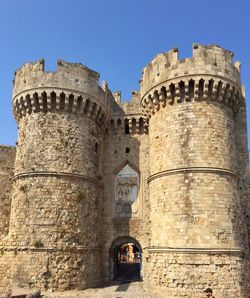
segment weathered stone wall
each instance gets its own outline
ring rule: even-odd
[[[207,251],[185,251],[181,252],[168,250],[163,251],[155,249],[155,251],[152,250],[148,257],[148,264],[145,278],[144,285],[149,291],[153,289],[154,292],[158,292],[159,294],[166,293],[166,297],[184,297],[188,298],[192,297],[199,298],[204,296],[203,290],[210,286],[218,298],[230,297],[248,297],[249,293],[245,285],[249,282],[249,271],[245,256],[239,255],[232,252],[224,253]]]
[[[11,282],[23,286],[34,285],[43,288],[51,288],[63,290],[73,288],[83,288],[99,285],[102,279],[100,257],[100,206],[102,195],[98,181],[102,173],[99,156],[108,110],[107,98],[110,94],[105,84],[103,91],[98,85],[98,74],[80,65],[72,65],[60,62],[58,72],[52,73],[44,73],[40,63],[25,66],[16,73],[13,103],[13,109],[19,125],[18,145],[17,149],[9,235],[3,250],[3,264],[8,254],[14,258],[11,265],[10,274]],[[67,78],[69,72],[73,78],[76,74],[81,91],[76,88],[70,94],[71,82]],[[87,95],[94,83],[93,94]],[[38,70],[31,73],[37,65]],[[48,92],[47,86],[53,89]]]
[[[150,232],[148,228],[149,222],[149,213],[148,190],[147,178],[149,174],[149,160],[148,149],[149,147],[147,130],[148,122],[139,105],[140,101],[139,94],[134,94],[133,100],[129,103],[123,102],[118,103],[114,102],[112,106],[111,123],[105,135],[104,144],[104,193],[102,225],[103,263],[103,270],[104,278],[108,280],[113,277],[113,272],[111,256],[111,249],[112,243],[123,237],[129,239],[130,237],[138,241],[143,248],[149,245],[150,236]],[[127,165],[130,166],[139,173],[140,181],[138,197],[136,202],[137,206],[137,212],[130,211],[126,214],[117,213],[115,208],[116,196],[116,190],[115,179],[117,172]]]
[[[250,248],[250,186],[249,157],[248,153],[247,130],[246,106],[245,97],[243,104],[236,115],[235,120],[235,139],[237,158],[237,165],[238,173],[240,173],[239,184],[239,192],[243,210],[245,221],[247,224],[248,232],[249,250]]]
[[[168,105],[153,115],[150,120],[150,144],[155,144],[150,146],[150,165],[151,175],[149,179],[150,194],[153,198],[151,202],[152,237],[152,246],[187,247],[194,246],[221,247],[221,245],[229,247],[240,247],[243,241],[240,237],[242,218],[237,191],[237,176],[235,172],[236,164],[233,127],[233,115],[230,110],[226,111],[216,104],[209,105],[203,102]],[[233,221],[228,222],[228,215]],[[162,127],[168,128],[164,133]],[[164,159],[163,150],[167,153]],[[203,225],[202,235],[200,229]],[[163,228],[165,233],[161,232]]]
[[[19,142],[17,154],[12,202],[12,209],[8,244],[10,248],[18,246],[21,250],[28,251],[28,256],[32,259],[36,258],[36,252],[32,248],[43,246],[45,251],[55,250],[55,254],[50,255],[48,268],[50,275],[48,282],[51,288],[66,289],[70,287],[77,287],[82,288],[87,285],[95,285],[100,283],[101,277],[100,272],[85,273],[99,258],[99,218],[100,210],[99,206],[98,167],[98,154],[95,150],[95,144],[99,138],[97,134],[98,129],[94,126],[91,120],[84,118],[79,119],[61,114],[44,114],[40,113],[21,119],[19,131]],[[26,258],[19,257],[17,262],[12,265],[12,274],[18,275],[19,267],[25,267],[29,275],[26,274],[22,281],[22,286],[26,286],[33,279],[40,287],[45,286],[39,278],[48,271],[40,272],[36,263],[25,261],[25,266],[20,262]],[[67,250],[77,252],[73,262],[71,258],[66,257]],[[46,150],[41,144],[47,143]],[[91,127],[96,134],[91,135]],[[34,147],[38,150],[28,150]],[[100,269],[100,264],[95,267]]]
[[[0,146],[0,186],[1,190],[0,197],[0,239],[7,235],[9,227],[9,222],[11,203],[12,180],[13,176],[15,156],[15,151],[16,153],[15,147],[7,146]]]
[[[243,182],[245,183],[240,185],[244,187],[242,190],[240,190],[241,199],[243,203],[243,212],[245,217],[245,221],[247,229],[248,237],[248,242],[249,252],[250,250],[250,182],[249,175],[246,180]]]
[[[141,86],[142,105],[151,116],[149,124],[150,164],[149,188],[150,200],[151,241],[145,264],[145,284],[152,289],[159,287],[165,288],[173,297],[190,296],[191,292],[199,292],[199,288],[206,281],[202,277],[205,271],[210,272],[210,266],[216,263],[216,259],[220,259],[220,265],[215,265],[216,271],[220,273],[220,277],[211,278],[209,282],[212,288],[217,286],[221,278],[227,279],[227,285],[231,290],[236,285],[242,289],[236,293],[241,297],[246,297],[250,286],[247,275],[248,265],[247,261],[248,245],[245,220],[240,199],[238,178],[242,174],[237,170],[242,166],[238,163],[235,138],[235,118],[244,102],[241,91],[238,64],[232,65],[232,54],[216,46],[203,47],[196,44],[193,49],[193,57],[179,61],[176,50],[156,57],[144,70]],[[206,251],[210,258],[203,257],[202,263],[191,263],[195,269],[189,263],[191,253],[198,260],[202,251]],[[198,282],[196,287],[186,275],[190,269],[194,281]],[[173,270],[175,278],[169,279],[168,270]],[[176,252],[185,261],[180,264],[176,257]],[[210,254],[215,250],[220,250],[220,254],[215,257]],[[235,267],[232,271],[228,265],[228,258]],[[181,294],[180,288],[185,288],[185,294]],[[147,274],[154,269],[156,274]],[[240,158],[243,164],[244,158]]]
[[[101,269],[93,264],[101,263],[99,250],[92,247],[68,247],[68,249],[63,248],[61,249],[49,247],[9,247],[7,250],[6,247],[0,255],[0,274],[1,278],[0,289],[8,287],[9,285],[27,288],[54,289],[61,291],[72,289],[83,289],[95,286],[102,281],[99,270]]]
[[[0,185],[1,189],[0,198],[0,282],[0,286],[7,287],[10,281],[10,264],[11,264],[9,259],[3,256],[3,238],[8,234],[9,228],[10,213],[11,209],[12,181],[14,169],[14,164],[16,151],[16,147],[6,146],[0,146]]]

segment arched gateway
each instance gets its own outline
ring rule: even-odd
[[[110,248],[110,279],[115,280],[130,281],[141,280],[142,255],[142,248],[139,242],[135,239],[129,236],[123,236],[125,237],[120,237],[115,240],[112,244]]]

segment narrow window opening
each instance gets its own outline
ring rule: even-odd
[[[229,100],[228,96],[229,98],[228,94],[229,96],[230,85],[228,84],[226,84],[226,87],[224,91],[224,98],[223,99],[226,104],[228,104],[228,98]]]
[[[220,81],[219,81],[217,89],[217,99],[220,95],[221,97],[222,87],[223,83]]]
[[[169,103],[173,104],[174,103],[175,93],[176,93],[175,88],[175,86],[172,82],[169,87],[170,94],[171,100],[171,102]]]
[[[41,94],[43,106],[43,111],[45,111],[46,113],[47,109],[47,94],[48,93],[44,92]]]
[[[128,147],[126,147],[125,152],[128,153],[130,152],[130,148]]]
[[[132,132],[135,133],[136,133],[136,120],[134,117],[132,120]]]
[[[128,119],[125,119],[125,123],[124,121],[125,127],[125,134],[129,134],[129,123]]]
[[[50,94],[51,102],[51,110],[55,110],[56,108],[56,94],[53,90]]]
[[[213,95],[213,90],[214,82],[211,78],[211,80],[209,80],[208,91],[208,98],[212,99]]]
[[[72,95],[71,93],[69,96],[68,111],[71,112],[72,112],[74,97],[73,93]]]
[[[160,97],[162,102],[163,108],[166,104],[166,102],[167,94],[166,89],[167,88],[163,87],[161,89],[161,97]]]
[[[139,130],[140,134],[143,134],[144,130],[144,122],[143,118],[140,118],[139,121]]]
[[[30,114],[31,110],[31,101],[30,96],[28,93],[25,97],[25,98],[27,105],[27,110]]]
[[[35,112],[39,112],[40,110],[38,98],[38,94],[35,92],[33,95],[34,104],[35,110]]]
[[[117,122],[117,130],[119,134],[121,131],[121,125],[122,127],[121,119],[118,119]]]
[[[95,152],[98,153],[99,147],[99,145],[97,141],[95,144]]]
[[[22,109],[24,106],[23,97],[21,97],[20,100],[20,108]]]
[[[114,121],[112,118],[110,121],[110,130],[112,134],[114,131]]]
[[[77,100],[77,104],[76,111],[77,114],[80,114],[81,108],[81,107],[83,100],[82,96],[79,96]]]
[[[189,95],[190,99],[193,99],[194,97],[194,88],[195,84],[194,86],[194,80],[191,79],[189,82]]]
[[[87,114],[89,111],[90,104],[90,100],[88,99],[87,98],[84,109],[84,114]]]
[[[204,82],[206,82],[202,79],[200,79],[198,89],[198,95],[199,99],[202,99],[203,98],[204,86]]]
[[[229,101],[228,105],[229,103],[229,107],[232,107],[234,103],[233,102],[234,97],[235,93],[235,87],[233,86],[230,93]]]
[[[179,82],[180,96],[180,101],[184,101],[185,97],[185,83],[182,81]]]
[[[91,117],[93,117],[96,113],[97,108],[97,104],[95,102],[92,106]]]
[[[60,95],[60,110],[64,110],[65,104],[65,93],[62,92]]]

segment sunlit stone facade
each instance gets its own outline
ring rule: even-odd
[[[13,96],[13,113],[19,127],[17,147],[0,147],[0,180],[2,191],[0,195],[0,287],[13,285],[62,290],[93,287],[115,278],[117,267],[117,248],[126,243],[133,244],[142,255],[140,275],[147,290],[174,297],[201,297],[202,290],[209,286],[216,290],[216,297],[249,297],[249,261],[250,199],[249,195],[246,117],[246,102],[240,79],[240,62],[232,62],[233,54],[215,45],[205,46],[194,44],[192,58],[179,60],[177,48],[156,56],[143,70],[139,91],[133,91],[131,102],[121,101],[121,92],[110,92],[106,82],[98,85],[99,74],[82,65],[58,61],[57,72],[44,72],[44,60],[25,64],[15,74]]]

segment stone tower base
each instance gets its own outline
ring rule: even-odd
[[[211,287],[216,298],[233,297],[249,298],[249,269],[248,263],[240,251],[207,251],[206,250],[198,252],[192,251],[182,252],[172,251],[169,249],[151,249],[148,253],[148,257],[144,266],[145,270],[144,279],[145,288],[149,291],[157,292],[160,294],[165,293],[168,298],[173,297],[177,298],[186,297],[188,298],[193,297],[201,298],[203,294],[204,289]]]
[[[0,256],[0,287],[15,286],[26,288],[55,289],[60,291],[74,289],[83,289],[91,287],[96,287],[101,285],[102,281],[100,269],[96,265],[100,260],[99,251],[79,247],[66,250],[61,250],[50,248],[39,248],[35,249],[23,248],[22,249],[8,248],[3,251]]]

